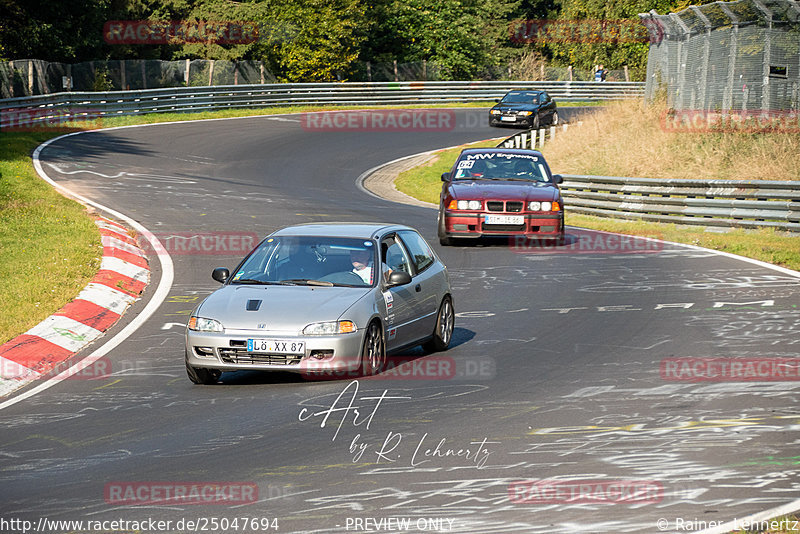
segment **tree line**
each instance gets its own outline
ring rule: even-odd
[[[70,63],[103,59],[209,59],[262,61],[281,82],[346,80],[367,62],[431,63],[443,79],[483,79],[502,75],[526,77],[525,66],[541,62],[584,69],[603,63],[606,69],[628,67],[635,76],[643,76],[648,51],[647,32],[636,15],[653,9],[662,14],[689,6],[688,0],[425,0],[0,0],[0,60],[33,59]],[[130,21],[161,21],[164,26],[135,24]],[[165,31],[168,39],[153,39]]]

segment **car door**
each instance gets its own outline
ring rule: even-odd
[[[443,296],[441,289],[442,285],[442,272],[437,267],[435,258],[428,244],[416,231],[410,230],[398,231],[398,236],[403,242],[409,254],[414,270],[414,274],[411,285],[416,296],[414,303],[414,319],[415,325],[412,331],[421,339],[430,336],[434,330],[440,301]]]
[[[381,239],[381,279],[382,292],[386,311],[385,320],[385,338],[387,352],[413,342],[418,337],[414,330],[419,325],[415,325],[415,309],[417,305],[413,278],[411,283],[401,286],[387,287],[386,283],[389,274],[394,271],[404,271],[413,276],[413,270],[411,261],[402,243],[394,233]]]

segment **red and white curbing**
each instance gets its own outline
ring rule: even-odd
[[[77,352],[98,338],[119,319],[126,309],[139,298],[149,280],[150,272],[145,254],[124,227],[108,219],[98,217],[95,221],[100,230],[103,247],[103,256],[98,273],[74,300],[46,319],[26,332],[0,346],[0,398],[30,382],[51,373]]]

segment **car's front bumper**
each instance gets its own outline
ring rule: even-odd
[[[514,224],[506,225],[488,224],[484,223],[486,215],[499,215],[494,212],[459,213],[444,211],[444,230],[447,237],[467,237],[476,238],[484,236],[510,236],[523,235],[531,237],[550,238],[559,238],[563,234],[562,213],[542,214],[520,214],[523,218],[523,224]]]
[[[489,117],[490,124],[515,126],[522,125],[529,125],[532,115],[517,115],[515,114],[511,115],[507,114],[503,115],[498,114],[494,115],[490,114]]]
[[[185,338],[186,346],[186,363],[192,367],[214,369],[222,371],[248,370],[293,372],[310,374],[321,373],[356,373],[360,367],[360,356],[364,329],[355,332],[328,336],[299,336],[282,333],[246,330],[227,331],[223,333],[200,332],[187,330]],[[303,341],[305,345],[303,354],[251,353],[247,351],[247,339],[264,339],[262,338],[295,341]]]

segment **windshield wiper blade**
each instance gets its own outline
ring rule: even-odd
[[[332,282],[309,279],[291,279],[287,280],[284,280],[280,283],[302,284],[307,285],[318,286],[331,287],[334,285]]]
[[[264,285],[291,285],[289,284],[283,284],[283,282],[270,281],[266,281],[249,278],[239,279],[232,282],[232,283],[237,284],[243,284]]]

